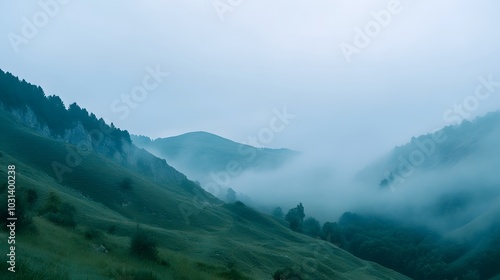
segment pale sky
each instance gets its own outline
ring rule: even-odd
[[[155,138],[171,136],[191,131],[207,131],[241,142],[268,128],[275,111],[284,109],[296,116],[284,130],[275,133],[273,139],[262,146],[291,148],[304,151],[318,148],[333,157],[364,161],[370,160],[409,140],[412,136],[430,132],[447,124],[443,118],[445,112],[475,93],[481,75],[500,82],[500,19],[498,15],[500,2],[492,0],[478,1],[455,1],[393,0],[383,1],[319,0],[315,1],[293,0],[230,0],[106,1],[68,1],[42,0],[38,1],[1,1],[0,6],[1,13],[0,68],[44,88],[46,94],[60,95],[66,105],[75,102],[123,129]],[[372,32],[368,42],[347,60],[340,47],[342,43],[355,46],[356,28]],[[471,117],[500,109],[500,88],[487,99],[482,101],[470,113]],[[149,89],[126,113],[115,108],[123,108],[122,94],[129,96],[142,85],[146,78]],[[147,69],[158,68],[170,74],[152,87]]]

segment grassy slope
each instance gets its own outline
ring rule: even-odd
[[[6,178],[6,164],[16,164],[18,188],[33,188],[40,194],[36,207],[42,206],[50,191],[57,191],[63,200],[75,206],[78,212],[76,229],[69,229],[56,226],[39,217],[34,218],[39,234],[18,233],[18,265],[38,269],[44,268],[46,273],[55,273],[46,277],[56,279],[55,275],[75,279],[120,279],[117,275],[125,275],[124,269],[129,270],[152,271],[161,279],[231,279],[223,276],[229,264],[253,279],[268,279],[275,270],[289,266],[295,266],[312,279],[407,279],[402,276],[378,265],[360,260],[330,244],[294,233],[270,218],[241,205],[225,205],[214,203],[201,204],[188,183],[186,187],[156,184],[136,172],[122,167],[97,154],[88,155],[82,164],[64,175],[62,183],[57,180],[51,166],[53,161],[65,162],[68,147],[74,147],[39,136],[19,126],[9,118],[5,112],[0,111],[0,164],[0,178]],[[127,250],[129,241],[138,224],[159,242],[161,258],[171,263],[170,268],[154,263],[140,261],[130,257]],[[116,228],[113,234],[105,233],[97,240],[85,240],[82,233],[89,227],[105,231],[113,224]],[[111,250],[107,255],[94,252],[91,244],[103,244]],[[132,179],[132,189],[127,191],[119,188],[120,181],[128,177]],[[179,209],[179,205],[194,212],[187,223]],[[0,251],[6,252],[6,232],[1,232]]]

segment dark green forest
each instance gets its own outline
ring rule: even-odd
[[[25,113],[30,108],[42,126],[47,126],[55,138],[64,136],[66,130],[74,128],[79,121],[87,132],[95,130],[103,132],[115,143],[118,150],[120,150],[123,141],[130,143],[131,141],[129,133],[125,130],[121,130],[112,124],[108,125],[102,118],[97,118],[94,114],[89,112],[75,103],[70,104],[67,109],[60,97],[54,95],[46,96],[42,88],[31,84],[24,80],[20,80],[9,72],[4,72],[0,69],[0,101],[7,110],[19,110]]]
[[[321,228],[319,221],[311,217],[304,220],[304,206],[300,205],[289,210],[285,218],[292,230],[300,232],[315,238],[320,238],[334,244],[360,258],[378,263],[415,279],[452,279],[475,280],[489,279],[500,273],[500,228],[498,224],[490,228],[486,234],[475,240],[463,241],[448,238],[426,227],[412,225],[403,221],[396,221],[374,216],[366,216],[348,212],[344,213],[337,222],[325,222]],[[273,215],[280,220],[279,212],[278,208],[273,211]]]

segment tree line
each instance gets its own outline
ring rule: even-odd
[[[63,137],[66,131],[75,127],[79,121],[87,132],[95,129],[109,131],[108,137],[115,143],[118,150],[121,150],[122,141],[131,143],[130,134],[125,130],[121,130],[115,127],[112,123],[108,126],[102,118],[98,119],[93,113],[89,113],[86,109],[82,108],[77,104],[73,103],[66,107],[60,97],[54,95],[46,96],[42,88],[31,84],[24,80],[20,80],[15,76],[8,72],[4,72],[0,69],[0,102],[6,110],[18,110],[25,112],[30,108],[42,126],[47,126],[54,137],[58,136]]]
[[[315,238],[319,238],[334,244],[362,259],[375,262],[415,279],[440,279],[485,280],[500,274],[500,267],[498,263],[500,256],[500,225],[494,226],[479,240],[464,242],[445,237],[438,233],[424,227],[409,225],[399,222],[373,216],[364,216],[349,212],[344,213],[337,222],[325,222],[322,226],[318,220],[312,217],[306,218],[303,204],[299,203],[296,207],[292,208],[285,215],[280,207],[275,208],[272,213],[275,218],[284,219],[292,230]]]

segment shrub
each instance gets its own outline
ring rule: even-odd
[[[102,236],[102,232],[96,229],[92,228],[88,228],[84,233],[84,235],[85,239],[90,240],[100,239]]]
[[[234,262],[230,261],[231,262],[226,263],[226,271],[219,273],[219,276],[223,277],[223,279],[234,279],[245,280],[250,279],[246,277],[240,272],[236,269],[236,265]]]
[[[158,254],[157,245],[155,241],[149,237],[146,233],[139,229],[138,229],[134,236],[132,237],[130,247],[130,253],[134,256],[142,259],[153,260],[158,260]]]
[[[31,189],[29,189],[27,190],[26,199],[27,201],[30,206],[34,206],[38,198],[38,194],[35,190]]]
[[[152,272],[146,271],[138,271],[121,269],[117,269],[113,272],[111,276],[115,279],[124,279],[143,280],[158,280],[158,279]]]
[[[218,275],[224,278],[222,279],[236,279],[243,280],[250,279],[244,276],[238,271],[234,268],[232,268],[227,271],[221,273]]]
[[[169,268],[171,265],[172,264],[168,261],[164,260],[159,260],[159,264],[165,267]]]
[[[117,229],[117,226],[115,225],[110,225],[107,230],[107,231],[109,234],[113,234],[116,233]]]
[[[70,215],[63,213],[58,212],[56,213],[48,213],[44,215],[45,218],[51,222],[57,225],[64,227],[75,227],[76,223],[73,216],[70,213]]]
[[[46,213],[55,212],[57,212],[59,207],[61,203],[60,197],[55,193],[50,191],[49,196],[44,206],[41,211],[40,211],[42,215]]]
[[[300,276],[301,275],[293,270],[294,269],[288,268],[284,268],[286,269],[281,269],[277,270],[273,275],[272,274],[273,280],[300,280],[304,279]]]
[[[120,189],[126,191],[131,190],[132,188],[132,182],[131,178],[128,178],[128,177],[124,179],[123,180],[120,184]]]
[[[76,208],[70,204],[65,202],[62,202],[57,194],[53,192],[51,192],[47,201],[45,205],[40,212],[41,215],[51,222],[57,225],[67,227],[75,227],[76,225],[75,217],[76,213]]]

